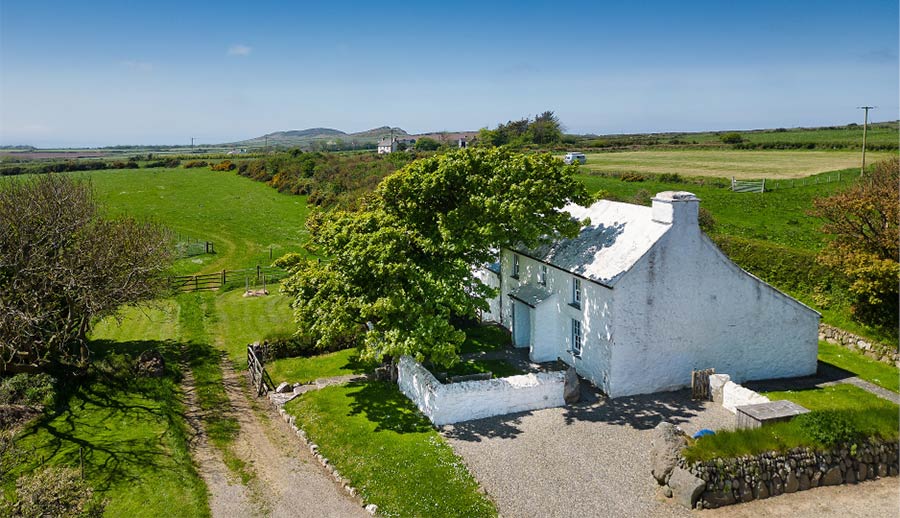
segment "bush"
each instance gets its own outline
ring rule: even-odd
[[[208,166],[208,162],[201,160],[191,160],[193,161],[189,161],[184,164],[184,168],[193,168],[206,167]]]
[[[180,161],[176,158],[168,158],[166,159],[149,162],[144,165],[144,168],[175,168],[180,165]]]
[[[698,217],[699,225],[702,230],[707,233],[711,233],[715,229],[716,223],[715,219],[713,215],[708,209],[704,207],[699,207]]]
[[[683,179],[679,174],[675,173],[664,173],[664,174],[659,175],[658,181],[665,183],[683,183]]]
[[[59,467],[50,467],[21,476],[16,483],[15,497],[12,502],[4,500],[0,501],[0,516],[29,518],[60,517],[102,517],[106,502],[95,499],[93,488],[80,478],[78,470],[73,468]]]
[[[647,178],[646,176],[636,173],[626,173],[621,176],[621,180],[625,182],[644,182]]]
[[[740,144],[743,140],[741,134],[737,132],[731,132],[723,134],[719,137],[721,141],[726,144]]]
[[[266,361],[275,359],[299,357],[308,357],[341,350],[348,348],[349,344],[343,344],[325,349],[319,349],[315,348],[315,341],[308,337],[304,336],[278,334],[267,336],[264,341],[268,346],[268,355]]]
[[[801,429],[815,443],[831,448],[841,443],[849,443],[858,440],[863,434],[855,425],[853,421],[845,413],[838,411],[817,411],[801,415],[795,418]]]
[[[56,379],[46,373],[32,374],[21,373],[4,379],[0,383],[0,404],[14,404],[32,406],[42,405],[47,406],[51,405],[55,396]]]
[[[229,160],[226,160],[211,166],[211,171],[230,171],[236,168],[235,164]]]
[[[647,189],[641,189],[636,192],[632,198],[632,203],[640,205],[650,206],[652,202],[652,195]]]

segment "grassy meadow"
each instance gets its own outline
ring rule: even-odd
[[[815,144],[819,146],[843,146],[861,149],[863,130],[862,125],[824,128],[795,128],[780,130],[739,131],[744,141],[753,144],[783,143],[798,144]],[[898,126],[896,122],[870,123],[867,132],[867,146],[882,146],[891,145],[896,146],[898,141]],[[728,133],[728,131],[717,132],[692,133],[679,135],[678,139],[701,144],[721,144],[721,133]]]
[[[806,150],[763,150],[677,149],[673,150],[652,150],[590,153],[586,154],[587,162],[579,169],[593,172],[677,174],[683,176],[695,176],[744,179],[788,179],[799,178],[830,171],[859,167],[861,156],[859,151],[836,150],[832,151]],[[869,151],[867,155],[867,164],[891,156],[891,152],[881,152]]]
[[[305,220],[308,214],[305,197],[279,193],[264,184],[240,177],[233,172],[214,172],[207,168],[177,169],[106,170],[70,174],[90,180],[99,199],[113,215],[122,214],[156,220],[182,235],[213,242],[217,253],[181,260],[177,266],[179,273],[213,272],[225,269],[240,269],[270,264],[269,247],[276,258],[288,252],[300,252],[306,239]]]

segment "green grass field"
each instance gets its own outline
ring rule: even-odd
[[[113,215],[122,214],[155,220],[179,233],[214,243],[217,254],[179,261],[179,273],[208,272],[229,269],[238,269],[270,264],[269,247],[275,259],[287,252],[299,252],[306,239],[305,220],[308,213],[305,196],[282,194],[262,183],[238,176],[233,172],[214,172],[204,168],[190,169],[108,170],[69,174],[90,180],[99,199]]]
[[[239,369],[245,369],[247,364],[247,346],[251,343],[262,340],[269,335],[289,335],[296,330],[288,297],[278,293],[278,285],[271,285],[269,289],[270,295],[258,297],[243,297],[244,290],[239,289],[218,293],[215,299],[217,318],[213,326],[217,347],[227,352],[229,358]]]
[[[206,490],[192,463],[187,446],[187,426],[183,418],[184,406],[178,385],[182,374],[179,368],[180,345],[177,341],[178,310],[174,303],[167,301],[150,310],[125,309],[120,322],[106,320],[96,327],[92,334],[93,365],[86,378],[67,382],[59,392],[60,403],[22,431],[17,438],[18,446],[30,452],[26,461],[14,470],[12,476],[33,470],[43,465],[64,465],[78,468],[83,452],[85,477],[101,497],[109,501],[106,512],[107,516],[161,516],[200,517],[209,516]],[[135,377],[131,368],[134,360],[142,351],[151,347],[161,350],[166,361],[166,375],[156,379]]]
[[[897,367],[873,360],[860,353],[820,340],[818,357],[821,361],[851,372],[860,378],[895,392],[900,392],[900,371]]]
[[[829,171],[859,167],[861,156],[859,152],[853,151],[734,150],[720,150],[686,149],[682,150],[657,150],[593,153],[586,154],[587,162],[579,169],[590,171],[619,173],[628,172],[666,174],[678,174],[682,176],[698,176],[745,179],[781,179],[800,178]],[[890,152],[868,152],[867,164],[891,156]]]
[[[346,349],[341,351],[310,357],[283,358],[272,361],[265,366],[276,385],[282,382],[297,383],[309,383],[317,379],[370,372],[374,369],[374,366],[358,361],[356,349]]]
[[[797,143],[801,144],[812,143],[823,145],[835,144],[841,146],[847,146],[861,149],[863,129],[861,125],[851,127],[846,126],[833,129],[827,128],[792,128],[785,131],[766,130],[760,131],[739,131],[746,142],[755,143]],[[870,123],[867,134],[867,144],[871,146],[896,145],[900,136],[896,122],[874,124]],[[684,134],[678,137],[682,140],[701,143],[721,143],[720,135],[712,132]]]

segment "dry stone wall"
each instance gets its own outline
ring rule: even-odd
[[[806,448],[797,448],[786,453],[768,453],[731,459],[717,459],[689,464],[683,458],[679,458],[677,471],[690,473],[697,481],[697,493],[693,498],[687,497],[693,507],[712,508],[829,485],[852,484],[870,479],[898,475],[900,443],[872,441],[861,443],[856,446],[847,445],[827,451],[819,452]]]
[[[842,346],[849,349],[857,351],[879,361],[900,367],[900,354],[898,354],[898,347],[873,342],[843,330],[824,324],[819,324],[819,339],[834,344]]]

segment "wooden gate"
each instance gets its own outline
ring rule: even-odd
[[[248,370],[250,375],[252,387],[256,388],[258,397],[264,395],[271,389],[276,387],[264,367],[263,360],[264,357],[263,350],[259,345],[248,345]]]
[[[692,394],[692,399],[697,400],[703,400],[712,401],[712,396],[710,386],[710,376],[716,373],[714,368],[709,369],[701,370],[692,370],[691,380]]]

